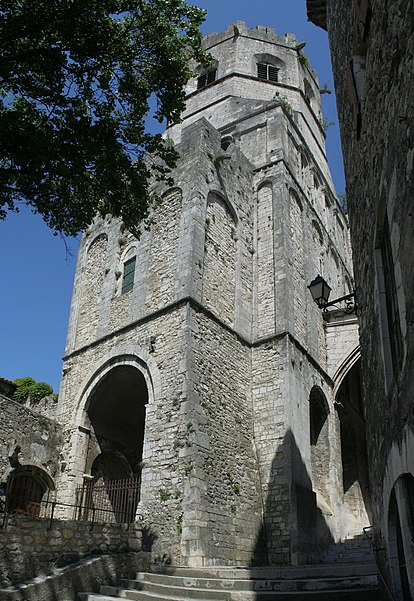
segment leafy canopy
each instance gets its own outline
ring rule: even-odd
[[[192,74],[188,66],[190,57],[206,63],[207,59],[201,48],[200,26],[205,12],[180,0],[0,0],[0,218],[5,218],[8,210],[18,210],[18,203],[27,203],[56,232],[73,235],[86,228],[97,214],[121,217],[126,227],[135,233],[138,223],[147,217],[152,200],[149,188],[150,176],[165,180],[178,157],[174,148],[158,134],[150,133],[145,126],[150,101],[156,102],[155,117],[160,122],[178,123],[184,107],[184,86]]]
[[[16,378],[14,382],[17,386],[17,388],[13,395],[14,401],[22,402],[30,397],[31,400],[36,402],[41,400],[46,396],[53,394],[53,388],[46,382],[36,382],[32,377]]]

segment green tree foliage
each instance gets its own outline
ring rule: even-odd
[[[126,227],[136,233],[136,225],[148,216],[148,211],[153,200],[149,191],[149,178],[166,179],[177,158],[174,148],[158,134],[148,133],[145,124],[151,101],[155,103],[155,117],[159,122],[178,123],[184,106],[183,88],[192,74],[188,66],[190,57],[205,63],[207,59],[201,48],[200,26],[205,12],[180,0],[11,0],[0,0],[0,218],[5,218],[8,210],[18,210],[18,203],[27,203],[56,232],[73,235],[86,228],[97,214],[121,217]]]
[[[19,378],[14,380],[14,383],[18,386],[13,396],[14,401],[22,402],[30,398],[31,400],[36,402],[41,400],[46,396],[53,394],[53,389],[47,382],[38,382],[36,383],[34,379],[29,377]]]
[[[35,402],[39,401],[45,397],[53,394],[53,389],[48,383],[44,382],[37,382],[31,387],[29,394],[31,400]]]
[[[28,398],[30,389],[36,383],[35,380],[29,377],[23,378],[18,378],[13,381],[17,386],[17,388],[13,395],[13,399],[19,402],[22,402]]]

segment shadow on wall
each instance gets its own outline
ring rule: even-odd
[[[288,429],[275,452],[266,489],[266,498],[264,502],[262,527],[257,536],[252,565],[298,565],[319,563],[323,554],[335,541],[321,511],[317,506],[316,494],[312,489],[312,482],[304,462],[292,431]]]

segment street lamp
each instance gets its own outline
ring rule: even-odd
[[[351,293],[328,302],[331,291],[332,290],[322,276],[318,275],[309,285],[308,288],[310,291],[313,299],[320,309],[324,311],[329,307],[337,304],[343,301],[346,305],[346,312],[350,313],[355,312],[356,314],[355,292]]]

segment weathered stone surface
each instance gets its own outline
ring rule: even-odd
[[[36,410],[20,404],[0,394],[0,412],[2,417],[0,421],[0,480],[5,484],[9,476],[19,465],[33,466],[43,471],[54,481],[59,470],[59,459],[55,449],[61,448],[63,440],[61,426],[53,420],[53,416],[47,417]]]
[[[321,269],[338,295],[345,292],[343,283],[350,274],[346,223],[335,199],[326,161],[316,74],[299,61],[293,34],[279,36],[269,28],[248,29],[240,21],[223,33],[207,36],[205,48],[214,48],[219,80],[204,90],[196,91],[196,80],[190,82],[184,123],[169,130],[183,157],[174,175],[176,188],[162,191],[165,204],[154,212],[155,225],[137,241],[114,219],[98,220],[83,239],[78,260],[59,413],[66,440],[61,445],[56,424],[35,425],[38,417],[9,405],[3,440],[9,440],[12,426],[24,441],[19,462],[41,466],[53,479],[60,469],[58,499],[73,503],[76,486],[89,476],[99,452],[108,444],[91,427],[89,411],[96,387],[104,381],[114,366],[132,366],[143,374],[148,392],[142,466],[130,465],[131,472],[142,470],[142,506],[146,527],[146,541],[158,559],[198,563],[263,561],[265,538],[271,562],[303,561],[315,556],[314,531],[297,516],[302,499],[323,503],[310,489],[328,495],[317,474],[324,450],[309,448],[309,396],[315,385],[323,391],[329,405],[331,446],[328,461],[333,484],[329,500],[334,517],[329,524],[334,537],[342,534],[348,522],[340,512],[341,493],[336,413],[333,408],[335,376],[357,344],[356,322],[327,327],[309,297],[306,285]],[[122,295],[123,264],[132,253],[138,257],[133,290]],[[279,68],[278,84],[257,78],[256,62],[268,60],[268,54]],[[80,541],[81,532],[66,530],[34,539],[58,546],[61,539]],[[15,468],[9,463],[9,447],[3,455],[5,477]],[[120,409],[114,404],[108,422],[115,422]],[[91,535],[102,549],[101,534]]]
[[[414,64],[414,15],[411,3],[400,0],[389,2],[379,0],[367,4],[369,11],[366,19],[364,12],[365,3],[357,3],[354,10],[345,0],[333,0],[326,3],[327,18],[344,157],[356,287],[359,310],[364,408],[366,418],[372,513],[377,547],[385,550],[382,556],[384,572],[397,598],[407,598],[414,595],[413,506],[411,501],[414,488],[414,441],[413,386],[414,346],[413,341],[414,307],[413,212],[414,180],[413,176],[414,132],[413,72]],[[390,341],[399,339],[398,330],[402,336],[396,353],[392,351]],[[359,112],[359,121],[353,122],[351,103]],[[349,68],[352,60],[354,86],[350,85]],[[397,534],[399,521],[401,525],[401,537]],[[353,86],[356,94],[349,94]],[[385,252],[390,260],[385,262]]]
[[[319,122],[321,107],[317,75],[299,60],[294,35],[279,36],[269,28],[249,29],[239,22],[223,33],[207,36],[205,43],[217,62],[217,81],[197,91],[195,78],[189,85],[187,106],[182,123],[167,130],[180,154],[172,190],[158,189],[165,202],[153,210],[154,225],[135,241],[115,219],[97,220],[80,245],[58,412],[65,429],[64,462],[58,489],[59,500],[70,502],[84,477],[95,478],[98,457],[122,457],[124,469],[142,477],[139,511],[143,516],[143,548],[151,550],[154,561],[196,566],[220,564],[297,563],[318,560],[323,548],[361,522],[343,502],[339,424],[335,404],[335,375],[358,345],[356,323],[328,327],[306,288],[318,272],[327,277],[337,297],[349,291],[351,272],[346,219],[336,199],[326,159],[323,130]],[[313,450],[310,434],[312,390],[323,396],[323,436]],[[279,66],[279,81],[275,83],[257,78],[257,62],[270,60]],[[124,261],[136,256],[133,288],[122,294]],[[141,374],[134,388],[113,375],[122,368],[126,378],[133,369]],[[134,417],[140,406],[141,432]],[[327,491],[326,473],[332,486]]]
[[[20,515],[7,516],[3,526],[0,530],[0,544],[2,551],[0,562],[0,587],[2,588],[53,572],[58,567],[73,563],[85,557],[102,553],[138,550],[135,537],[131,548],[129,544],[130,538],[130,532],[121,525],[111,524],[104,526],[100,524],[94,524],[92,529],[89,523],[66,520],[65,521],[44,519]],[[30,537],[26,532],[30,528]],[[1,591],[0,596],[3,600]]]

